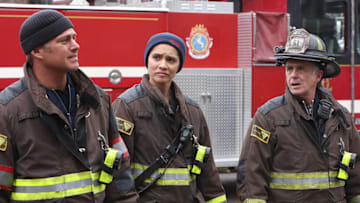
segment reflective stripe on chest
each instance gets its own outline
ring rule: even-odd
[[[341,187],[345,186],[345,182],[340,180],[336,179],[338,172],[336,171],[331,171],[329,172],[319,172],[297,173],[284,173],[272,172],[270,176],[271,176],[270,188],[274,189],[295,190],[321,189],[325,189]]]
[[[99,177],[99,173],[93,173],[89,171],[84,172],[68,174],[60,176],[47,178],[29,179],[15,179],[13,184],[14,190],[11,194],[11,199],[18,201],[25,201],[44,200],[69,197],[89,193],[91,192],[95,194],[105,191],[106,186],[98,182]]]

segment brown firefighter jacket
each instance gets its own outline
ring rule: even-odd
[[[198,105],[187,97],[184,98],[183,94],[174,82],[171,84],[171,90],[174,94],[178,105],[176,112],[172,112],[158,88],[150,86],[148,75],[145,75],[140,83],[134,86],[121,95],[114,101],[113,106],[118,123],[119,129],[128,148],[131,158],[131,165],[133,176],[136,177],[143,171],[164,151],[166,146],[170,144],[176,135],[178,130],[183,125],[181,123],[193,125],[194,133],[198,138],[199,144],[211,147],[209,132],[204,116]],[[178,203],[189,203],[196,202],[193,198],[193,194],[201,202],[211,201],[215,203],[218,202],[226,202],[225,193],[220,181],[217,169],[214,164],[213,155],[211,154],[208,161],[203,165],[201,174],[197,176],[190,175],[188,167],[191,166],[194,159],[194,150],[191,142],[185,143],[185,148],[176,157],[174,161],[166,171],[164,176],[159,180],[148,190],[141,194],[139,202]],[[157,170],[151,178],[163,171]]]
[[[62,112],[48,99],[45,88],[36,80],[31,67],[24,65],[25,77],[11,85],[0,93],[0,202],[65,202],[69,203],[108,202],[136,202],[137,195],[132,186],[133,182],[130,171],[130,162],[127,149],[117,131],[116,122],[112,112],[111,101],[109,97],[79,70],[69,74],[76,88],[77,100],[77,112],[75,118],[76,124],[74,130]],[[99,174],[105,155],[98,140],[99,132],[103,135],[108,144],[124,153],[120,170],[114,170],[113,181],[108,185],[99,183]]]
[[[360,140],[351,117],[339,103],[323,88],[317,88],[317,95],[319,99],[326,99],[332,103],[332,113],[325,123],[324,133],[320,135],[311,116],[304,112],[300,104],[290,93],[288,89],[284,95],[271,100],[258,109],[250,125],[240,156],[237,183],[237,193],[242,202],[260,202],[303,203],[360,202]],[[349,169],[349,179],[345,182],[336,178],[339,170],[338,164],[341,158],[339,143],[341,138],[344,142],[346,151],[358,154],[355,169]]]

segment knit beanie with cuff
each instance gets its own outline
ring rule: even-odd
[[[163,32],[165,33],[159,33],[154,35],[150,38],[148,42],[145,50],[144,57],[146,67],[147,69],[148,63],[147,65],[149,55],[152,49],[157,45],[163,43],[168,44],[175,48],[178,52],[180,57],[180,63],[179,68],[177,72],[180,72],[185,61],[186,52],[186,48],[184,42],[181,38],[174,34],[167,32]]]
[[[21,44],[23,51],[26,55],[30,53],[33,49],[44,44],[70,28],[73,28],[73,25],[69,19],[59,12],[55,10],[46,9],[35,13],[25,20],[21,26],[19,35]]]

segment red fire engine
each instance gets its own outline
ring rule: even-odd
[[[236,4],[241,12],[233,12],[233,3],[226,2],[184,1],[158,1],[116,6],[114,2],[106,2],[108,6],[67,6],[20,4],[0,4],[1,49],[0,54],[0,90],[23,76],[22,66],[26,59],[21,50],[18,33],[21,24],[26,18],[39,9],[50,8],[58,10],[71,19],[78,34],[80,68],[115,99],[122,92],[133,85],[140,82],[142,76],[146,71],[143,55],[146,43],[150,36],[156,33],[166,31],[176,33],[186,42],[187,48],[186,62],[182,71],[174,78],[184,92],[198,102],[203,110],[209,124],[216,164],[220,167],[231,167],[237,165],[244,134],[247,130],[249,123],[257,108],[271,98],[282,94],[285,88],[284,69],[276,66],[273,56],[273,48],[285,44],[289,26],[304,27],[310,31],[319,35],[325,40],[329,50],[340,62],[343,71],[337,78],[324,80],[323,85],[328,88],[337,99],[353,113],[355,122],[360,130],[360,42],[358,38],[358,29],[354,23],[358,22],[359,4],[352,5],[350,0],[296,0],[243,0]]]

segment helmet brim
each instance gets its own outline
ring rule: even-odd
[[[324,62],[326,65],[324,68],[324,73],[323,78],[330,78],[335,77],[340,74],[341,70],[340,67],[337,62],[325,57],[309,56],[308,55],[304,56],[303,54],[287,54],[279,53],[281,54],[276,54],[274,55],[278,63],[283,64],[285,64],[288,59],[300,60],[313,62],[320,63]]]

